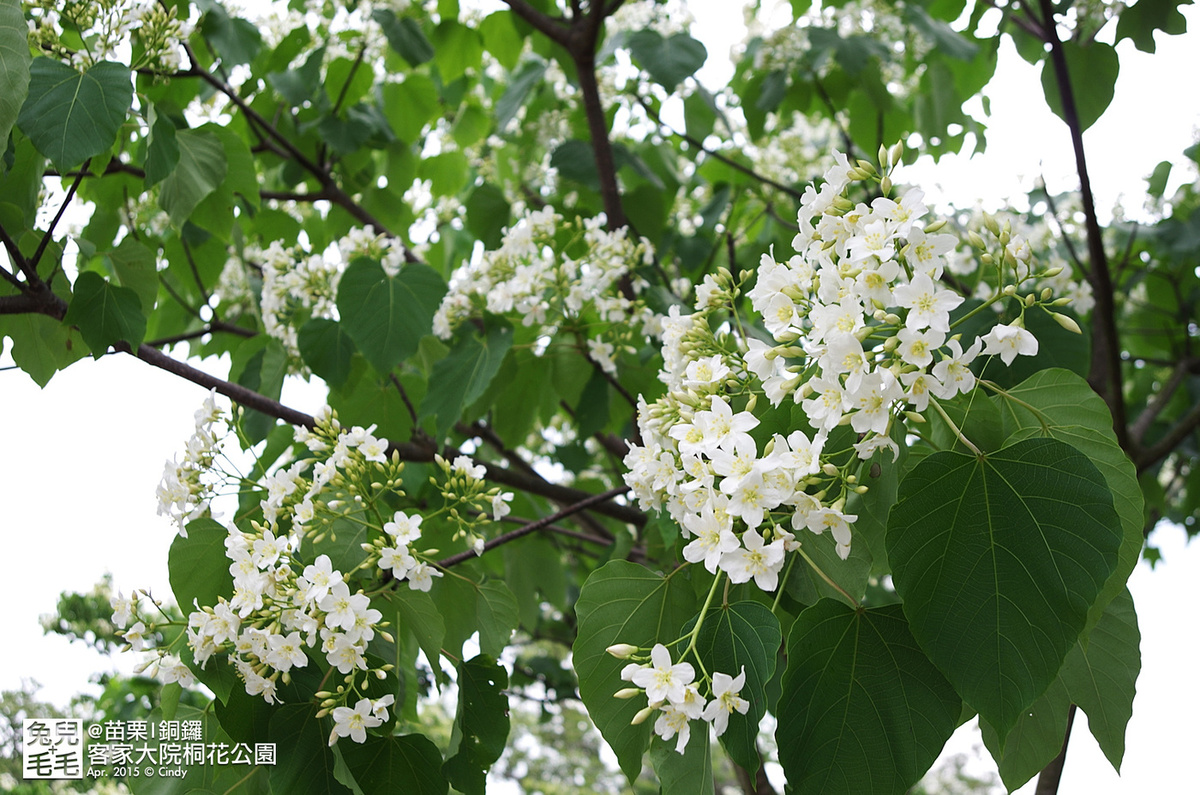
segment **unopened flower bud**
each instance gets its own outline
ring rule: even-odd
[[[881,191],[885,196],[891,193],[892,187],[892,182],[889,176],[884,176],[880,182]]]
[[[607,653],[619,659],[628,659],[638,651],[638,647],[627,643],[613,644],[605,649]]]
[[[638,725],[642,723],[652,714],[655,709],[653,706],[647,706],[637,712],[629,724],[634,725]]]
[[[1060,266],[1053,268],[1049,269],[1042,274],[1042,278],[1053,278],[1059,275],[1064,269]]]
[[[976,231],[969,231],[967,235],[968,243],[973,247],[981,250],[986,248],[986,244],[982,237]]]
[[[998,237],[1001,233],[1001,228],[995,217],[990,214],[985,213],[983,219],[984,226],[990,233]]]
[[[1032,307],[1036,302],[1036,296],[1031,293],[1026,296],[1024,300],[1026,307]]]
[[[1052,297],[1053,293],[1053,289],[1046,287],[1041,291],[1040,296],[1040,300],[1044,301],[1048,301]]]
[[[894,145],[889,153],[889,164],[896,164],[900,162],[903,157],[905,149],[903,141],[901,140]]]
[[[925,234],[933,234],[939,231],[946,226],[947,221],[943,218],[936,221],[924,227]]]
[[[832,477],[838,475],[838,469],[834,464],[830,463],[825,463],[822,467],[822,472],[827,475]]]
[[[643,692],[640,688],[624,688],[613,694],[615,698],[622,699],[630,699],[637,696]]]
[[[1054,312],[1050,312],[1051,317],[1063,328],[1074,333],[1081,334],[1081,330],[1076,321],[1066,315]]]

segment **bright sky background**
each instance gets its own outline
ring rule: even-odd
[[[107,571],[125,593],[144,587],[168,596],[166,557],[174,532],[169,520],[156,516],[155,488],[165,460],[177,454],[192,431],[192,413],[206,396],[203,389],[120,354],[96,362],[86,359],[57,375],[43,391],[20,371],[0,371],[0,405],[4,418],[0,449],[0,629],[5,654],[0,655],[0,689],[14,689],[27,677],[40,681],[42,698],[62,705],[110,663],[79,645],[42,635],[37,616],[50,612],[62,590],[86,591]],[[1183,531],[1167,527],[1154,536],[1166,560],[1154,573],[1141,564],[1130,582],[1141,624],[1143,667],[1128,735],[1123,777],[1117,777],[1088,733],[1082,711],[1075,722],[1061,793],[1119,793],[1178,792],[1200,780],[1200,759],[1195,750],[1195,716],[1200,713],[1200,637],[1181,606],[1194,604],[1195,584],[1200,578],[1200,545],[1185,546]],[[1158,35],[1159,55],[1137,53],[1128,40],[1120,45],[1121,74],[1113,107],[1085,137],[1099,207],[1104,214],[1123,195],[1133,216],[1140,206],[1145,177],[1161,159],[1179,160],[1181,150],[1195,142],[1200,121],[1200,95],[1192,84],[1200,51],[1200,14],[1194,6],[1184,9],[1192,32],[1176,39]],[[1067,130],[1044,107],[1038,73],[1009,50],[1001,54],[1001,78],[993,82],[988,152],[982,159],[945,159],[940,165],[905,171],[904,178],[965,206],[981,198],[989,208],[1028,189],[1041,173],[1054,191],[1073,188],[1075,179]],[[734,3],[692,3],[699,20],[692,34],[709,42],[722,42],[742,22]],[[284,402],[304,410],[315,410],[310,394],[285,393]],[[718,65],[704,75],[708,85],[717,85],[723,78]],[[714,60],[728,50],[724,44],[709,43]],[[951,742],[961,749],[972,741],[958,736]],[[1184,178],[1177,167],[1170,190]],[[209,362],[214,373],[223,374],[220,363]],[[0,366],[12,364],[6,348]]]

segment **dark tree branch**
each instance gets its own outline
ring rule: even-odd
[[[209,334],[225,332],[246,338],[256,337],[257,331],[218,320],[214,320],[203,328],[192,331],[148,341],[143,344],[155,348],[161,348],[166,346],[199,338]]]
[[[1001,11],[1004,19],[1011,22],[1019,27],[1024,31],[1038,40],[1045,41],[1046,37],[1040,26],[1033,22],[1012,12],[1008,8],[1000,6],[993,0],[983,0],[984,4],[990,7]]]
[[[498,536],[485,543],[483,550],[485,552],[552,525],[556,521],[592,507],[600,505],[628,491],[629,486],[623,486],[598,494],[591,495],[570,505],[551,515],[529,523],[521,527]],[[478,556],[472,549],[448,557],[435,564],[440,568],[448,568]]]
[[[1189,358],[1182,358],[1176,365],[1170,377],[1138,417],[1131,427],[1129,433],[1130,441],[1136,445],[1141,445],[1149,428],[1168,403],[1192,367],[1196,366],[1197,361]]]
[[[1044,768],[1039,776],[1034,795],[1056,795],[1060,784],[1062,772],[1074,719],[1077,708],[1075,704],[1071,704],[1068,713],[1067,726],[1059,755]]]
[[[419,430],[419,421],[417,412],[406,391],[399,379],[393,372],[389,378],[397,390],[403,401],[413,423],[414,429],[414,433]]]
[[[25,292],[27,288],[25,284],[18,279],[15,275],[6,268],[0,268],[0,278],[2,278],[8,282],[21,292]]]
[[[0,240],[3,244],[11,262],[15,266],[24,273],[26,273],[27,264],[17,244],[11,237],[1,223],[0,226]],[[24,289],[27,287],[17,282],[18,286]]]
[[[311,428],[315,427],[315,418],[237,384],[218,378],[175,359],[143,343],[135,352],[136,357],[150,364],[208,389],[212,389],[238,403],[291,424]],[[487,462],[474,461],[485,467],[485,479],[571,506],[595,496],[588,492],[530,477]],[[606,501],[587,504],[597,512],[623,522],[640,526],[646,522],[646,516],[635,507]],[[390,441],[389,452],[396,452],[403,461],[431,462],[437,450],[432,444],[405,443]],[[448,446],[443,452],[448,459],[463,454],[458,450]],[[117,349],[127,353],[133,353],[128,344],[119,343]],[[0,307],[6,299],[0,298]]]
[[[594,36],[585,47],[581,46],[572,52],[577,69],[580,91],[600,183],[600,190],[609,229],[615,230],[627,225],[616,177],[616,168],[606,118],[599,93],[595,72]]]
[[[1200,427],[1200,404],[1196,404],[1161,438],[1153,445],[1141,452],[1136,459],[1137,470],[1139,474],[1153,466],[1168,455],[1185,439]]]
[[[560,17],[552,17],[536,9],[525,0],[504,0],[510,9],[519,17],[556,43],[570,50],[571,35],[568,21]]]
[[[1062,43],[1058,35],[1051,0],[1039,0],[1043,21],[1042,27],[1051,46],[1050,58],[1062,102],[1063,116],[1070,131],[1080,183],[1090,264],[1089,279],[1092,283],[1095,305],[1092,315],[1093,345],[1089,382],[1093,389],[1105,399],[1113,418],[1114,430],[1121,447],[1128,450],[1128,439],[1122,377],[1119,334],[1116,326],[1114,290],[1094,201],[1082,138],[1082,131]]]
[[[286,136],[247,103],[231,85],[198,66],[198,62],[188,44],[184,42],[183,46],[193,65],[193,73],[223,94],[243,113],[253,126],[257,126],[286,151],[288,155],[317,179],[331,202],[343,208],[355,219],[389,237],[396,237],[387,227],[358,203],[338,185],[332,174],[312,161]],[[405,245],[404,252],[406,262],[415,263],[421,260]]]

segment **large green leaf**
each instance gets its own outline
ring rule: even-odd
[[[1041,371],[993,400],[1000,408],[1006,434],[1010,443],[1042,433],[1042,421],[1046,423],[1050,436],[1071,445],[1089,458],[1100,471],[1112,493],[1114,506],[1121,521],[1122,536],[1117,567],[1106,582],[1099,597],[1090,609],[1084,633],[1085,644],[1088,632],[1098,622],[1108,603],[1125,589],[1125,585],[1139,558],[1143,544],[1143,497],[1134,466],[1117,442],[1107,405],[1082,378],[1066,370],[1053,369]]]
[[[30,72],[31,58],[28,40],[29,30],[22,12],[21,0],[0,0],[0,141],[7,142],[12,126],[16,123],[22,104],[26,98],[31,78]]]
[[[443,19],[434,32],[433,38],[434,48],[434,61],[444,82],[450,84],[462,76],[469,70],[477,70],[482,66],[483,43],[482,37],[476,29],[453,20]]]
[[[115,273],[121,285],[134,291],[138,298],[142,309],[148,312],[152,311],[156,302],[159,283],[157,269],[157,259],[155,253],[132,237],[127,235],[118,246],[107,255]]]
[[[666,38],[652,30],[640,30],[628,36],[626,42],[634,56],[653,79],[669,91],[673,91],[677,85],[700,68],[707,58],[707,51],[703,44],[685,33],[678,33]]]
[[[1156,49],[1154,34],[1157,29],[1171,35],[1180,35],[1187,31],[1187,20],[1179,10],[1179,6],[1192,4],[1192,0],[1137,0],[1137,2],[1121,10],[1116,29],[1116,42],[1127,38],[1131,39],[1139,50],[1149,53],[1154,53]]]
[[[1116,565],[1122,532],[1109,489],[1096,467],[1079,451],[1054,439],[1029,439],[982,458],[943,451],[920,462],[903,481],[889,519],[886,544],[896,586],[916,640],[963,697],[1004,738],[1026,708],[1048,687],[1084,627],[1089,609]]]
[[[1045,692],[1024,712],[1003,743],[994,729],[981,720],[983,740],[997,762],[1003,782],[1012,791],[1025,784],[1059,754],[1067,727],[1070,704],[1075,703],[1088,714],[1088,726],[1112,765],[1119,771],[1125,745],[1125,729],[1131,715],[1136,680],[1140,670],[1139,632],[1131,594],[1125,589],[1109,605],[1086,647],[1080,641],[1069,653],[1058,676]]]
[[[226,176],[227,164],[225,150],[216,134],[210,131],[179,130],[176,134],[176,140],[179,150],[179,158],[174,170],[163,179],[159,195],[159,206],[170,215],[171,221],[177,228],[181,228],[197,205],[220,186]]]
[[[142,343],[146,328],[146,319],[138,296],[132,289],[112,285],[97,273],[90,271],[80,274],[73,287],[74,293],[63,321],[77,326],[96,359],[105,354],[111,346],[122,340],[135,349]]]
[[[442,758],[435,744],[420,733],[385,738],[369,736],[364,744],[348,742],[339,744],[339,749],[355,780],[365,793],[396,791],[398,787],[404,792],[414,795],[445,795],[449,786],[441,772]]]
[[[701,721],[690,721],[691,735],[682,755],[676,749],[677,738],[665,741],[656,736],[651,740],[650,759],[661,786],[661,795],[714,795],[714,780],[712,768],[712,746],[709,736],[708,723]]]
[[[421,131],[430,120],[437,114],[439,107],[439,100],[436,86],[430,78],[422,74],[408,74],[402,83],[385,83],[382,88],[384,112],[395,134],[402,140],[410,143],[418,140]]]
[[[354,342],[338,322],[325,318],[313,318],[304,324],[298,334],[298,346],[303,359],[316,375],[320,377],[333,387],[341,387],[350,375],[353,354],[357,351]]]
[[[465,203],[467,228],[490,250],[500,248],[503,230],[509,225],[511,214],[511,207],[501,189],[486,182],[476,187]]]
[[[509,732],[508,699],[505,693],[508,683],[506,670],[489,656],[480,655],[461,664],[458,669],[459,700],[458,713],[455,719],[453,741],[457,751],[443,765],[442,771],[455,789],[467,795],[483,795],[486,787],[486,771],[503,753]]]
[[[337,300],[342,325],[366,358],[381,374],[388,374],[396,365],[416,352],[421,337],[430,332],[434,313],[446,291],[445,282],[439,274],[428,266],[417,264],[405,266],[396,277],[389,277],[378,262],[365,258],[359,258],[349,265],[340,282]]]
[[[1119,58],[1115,49],[1110,45],[1092,40],[1085,43],[1069,40],[1062,43],[1075,106],[1081,130],[1086,130],[1097,121],[1112,101],[1116,82],[1119,72]],[[1065,121],[1065,115],[1057,77],[1052,58],[1046,57],[1041,77],[1045,98],[1052,112]]]
[[[489,580],[480,584],[476,591],[476,613],[478,625],[480,650],[483,654],[493,657],[498,657],[508,645],[513,631],[517,628],[519,621],[518,605],[515,597],[503,580]]]
[[[484,337],[468,334],[446,357],[435,364],[430,377],[430,387],[420,408],[420,417],[437,417],[437,438],[442,439],[459,419],[464,409],[482,395],[495,376],[512,343],[513,331],[507,324],[493,322]]]
[[[619,677],[626,662],[609,655],[606,650],[611,644],[626,643],[648,648],[657,642],[667,642],[678,636],[685,622],[693,616],[696,608],[694,592],[682,575],[687,569],[678,570],[670,577],[665,578],[641,566],[622,560],[614,560],[592,573],[584,584],[575,607],[579,632],[573,646],[574,666],[579,678],[580,695],[593,721],[615,753],[621,768],[632,782],[638,777],[651,732],[650,721],[635,726],[630,723],[635,714],[646,705],[638,699],[616,699],[612,695],[629,684]]]
[[[414,67],[431,60],[434,55],[433,47],[425,36],[418,22],[410,17],[399,17],[390,9],[383,8],[372,11],[372,18],[381,26],[390,46],[406,61]]]
[[[502,134],[524,104],[533,88],[540,83],[546,71],[547,63],[539,58],[535,58],[524,63],[511,77],[507,87],[495,106],[495,131]]]
[[[429,593],[402,587],[388,593],[388,597],[397,610],[399,629],[410,632],[424,652],[431,666],[437,671],[445,632],[445,624]]]
[[[774,672],[782,638],[779,622],[769,608],[758,602],[742,601],[709,610],[697,640],[696,652],[710,676],[716,671],[737,677],[744,668],[746,679],[740,695],[750,703],[746,714],[732,713],[729,717],[727,728],[721,739],[731,758],[754,776],[760,763],[757,742],[759,724],[768,707],[765,689]]]
[[[225,542],[229,532],[222,525],[212,519],[202,518],[187,523],[187,537],[178,536],[171,545],[168,561],[169,580],[177,603],[185,610],[191,611],[195,602],[205,607],[215,605],[219,596],[229,600],[233,594],[233,580],[229,570],[229,560],[226,555]]]
[[[1125,730],[1132,713],[1136,681],[1141,669],[1140,634],[1133,598],[1125,588],[1113,599],[1092,631],[1087,646],[1077,645],[1064,662],[1060,677],[1065,684],[1071,702],[1076,704],[1087,714],[1089,729],[1112,765],[1119,772],[1125,749]]]
[[[109,149],[113,144],[131,106],[133,90],[129,68],[121,64],[107,61],[96,64],[82,73],[58,61],[39,56],[31,62],[28,94],[20,110],[17,123],[39,151],[61,172]]]
[[[300,795],[340,795],[351,791],[336,780],[334,773],[335,761],[334,754],[328,743],[328,728],[323,721],[315,717],[316,709],[310,704],[288,704],[279,708],[270,720],[269,735],[275,743],[277,756],[276,764],[270,768],[271,791]]]
[[[1013,728],[1003,738],[984,719],[980,720],[982,739],[996,763],[1003,782],[1011,793],[1034,777],[1060,753],[1067,727],[1070,704],[1066,688],[1061,678],[1056,678],[1042,695],[1023,711]]]
[[[957,726],[962,703],[951,686],[918,648],[899,605],[857,610],[839,601],[823,600],[799,615],[789,634],[787,668],[783,675],[782,692],[776,709],[778,754],[793,793],[818,795],[902,793],[923,776]]]
[[[149,188],[159,183],[175,169],[180,157],[180,150],[177,138],[177,130],[173,121],[166,115],[157,111],[156,106],[151,106],[148,115],[150,130],[144,167],[145,175],[145,186]]]
[[[17,365],[43,388],[58,370],[63,369],[86,354],[86,345],[76,330],[48,316],[36,314],[0,316],[0,333],[11,338],[13,342],[10,354]]]

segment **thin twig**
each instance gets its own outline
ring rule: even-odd
[[[53,232],[65,213],[66,209],[71,203],[83,177],[83,173],[79,173],[72,182],[61,205],[42,238],[33,256],[27,262],[28,268],[25,275],[32,280],[37,280],[36,270],[45,251],[53,237]],[[81,172],[86,172],[92,158],[88,158],[81,167]]]
[[[628,491],[629,486],[622,486],[602,493],[593,495],[574,503],[547,517],[534,521],[496,537],[485,543],[481,554],[502,545],[544,528],[559,520],[608,501]],[[448,557],[435,564],[440,568],[448,568],[478,556],[472,549]]]

